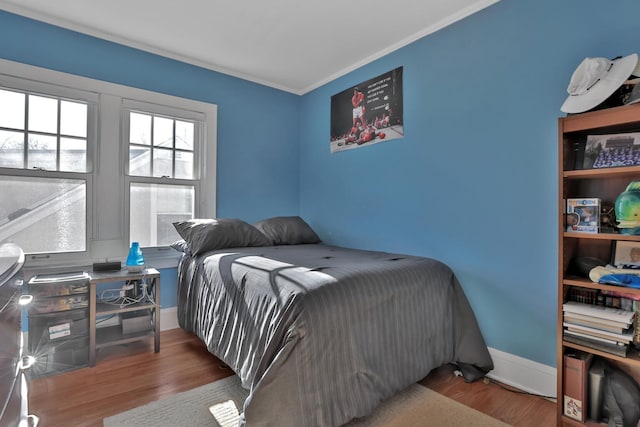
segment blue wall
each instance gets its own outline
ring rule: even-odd
[[[300,212],[327,241],[342,245],[422,255],[442,260],[453,268],[471,302],[489,346],[551,366],[556,366],[557,198],[557,120],[571,74],[584,57],[626,55],[640,50],[638,43],[640,3],[631,0],[611,2],[588,0],[541,1],[505,0],[407,46],[303,96],[302,112]],[[405,138],[330,155],[329,144],[330,96],[399,66],[403,66]]]
[[[5,13],[0,11],[0,57],[108,81],[218,104],[218,215],[254,221],[268,216],[299,213],[314,227],[325,241],[341,245],[429,256],[443,261],[453,268],[473,306],[489,346],[555,367],[557,248],[557,120],[571,73],[584,57],[625,55],[638,50],[640,4],[635,0],[503,1],[300,97],[224,75]],[[329,149],[329,108],[331,95],[403,65],[405,138],[331,155]],[[176,304],[171,294],[174,270],[164,270],[163,275],[163,307]],[[299,122],[300,134],[282,131]]]

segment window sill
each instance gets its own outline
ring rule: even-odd
[[[166,254],[160,255],[156,254],[152,255],[145,255],[145,264],[154,268],[158,269],[162,269],[177,268],[179,261],[182,255],[173,249],[170,254]]]
[[[60,262],[40,260],[30,260],[28,256],[24,268],[24,277],[27,278],[35,274],[54,273],[74,271],[91,271],[93,262],[103,262],[105,259],[91,260],[85,258],[75,259],[74,261]],[[168,250],[157,250],[144,254],[145,264],[150,267],[158,269],[169,269],[177,267],[181,257],[180,253],[172,249]],[[126,256],[122,259],[110,259],[110,261],[121,261],[123,270],[125,267]]]

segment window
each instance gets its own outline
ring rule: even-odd
[[[196,201],[199,197],[199,170],[198,166],[200,142],[203,134],[202,114],[167,107],[161,108],[149,104],[133,101],[126,101],[123,121],[125,125],[128,154],[127,160],[129,200],[129,233],[131,240],[139,242],[142,247],[166,246],[177,240],[179,236],[172,225],[174,221],[194,218],[195,214]]]
[[[56,253],[85,251],[87,226],[86,217],[87,186],[85,180],[32,177],[25,177],[5,175],[0,177],[0,191],[3,195],[3,202],[0,206],[0,241],[10,240],[21,246],[26,253]]]
[[[146,176],[190,179],[194,179],[194,135],[195,123],[176,119],[138,112],[129,112],[129,174],[133,176]]]
[[[143,247],[156,246],[166,246],[180,238],[173,226],[173,222],[180,220],[190,219],[194,217],[195,197],[195,189],[193,185],[175,185],[153,184],[131,182],[130,187],[130,240],[139,242]]]
[[[0,192],[3,201],[0,205],[0,241],[11,240],[21,245],[27,255],[26,266],[89,265],[92,261],[125,260],[132,241],[140,241],[147,262],[157,268],[177,266],[178,254],[167,246],[178,238],[172,223],[179,219],[215,216],[215,163],[217,106],[211,104],[91,79],[0,59]]]
[[[91,183],[89,149],[95,142],[90,136],[90,125],[95,119],[95,111],[92,94],[82,94],[85,99],[73,99],[56,96],[66,90],[55,87],[38,87],[50,93],[44,94],[28,90],[29,85],[24,83],[21,89],[0,86],[0,192],[3,196],[3,202],[0,207],[0,241],[10,240],[20,245],[25,252],[36,254],[50,254],[87,251],[87,187]]]

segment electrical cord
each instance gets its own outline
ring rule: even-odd
[[[542,398],[552,400],[556,400],[556,397],[530,392],[524,391],[511,386],[509,386],[485,377],[482,381],[486,384],[492,383],[506,390],[514,393],[528,395]]]
[[[123,291],[127,291],[127,289],[107,289],[102,291],[100,298],[100,302],[107,304],[119,306],[121,308],[122,308],[144,301],[145,297],[144,294],[137,298],[133,298],[122,294]]]
[[[102,291],[100,296],[99,298],[99,302],[106,303],[114,302],[115,301],[119,299],[119,297],[121,289],[117,288],[119,289],[106,289]],[[116,295],[112,295],[112,293],[114,294]]]
[[[146,276],[145,278],[144,275],[140,281],[140,284],[143,297],[153,305],[157,305],[153,294],[146,280]]]
[[[101,303],[119,306],[121,308],[145,301],[147,301],[153,305],[158,307],[153,294],[146,280],[146,276],[144,274],[139,281],[140,289],[140,295],[137,297],[130,297],[125,294],[127,291],[134,290],[138,284],[138,280],[132,281],[126,281],[125,285],[121,288],[111,289],[106,289],[102,291],[99,300]]]
[[[526,391],[518,389],[515,387],[509,386],[500,382],[491,379],[485,376],[482,380],[484,384],[494,384],[506,390],[514,393],[528,395],[552,400],[556,400],[556,397]],[[462,376],[462,372],[458,370],[455,370],[454,373],[455,376]]]

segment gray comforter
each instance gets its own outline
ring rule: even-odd
[[[178,316],[181,327],[198,335],[212,352],[237,373],[248,392],[240,425],[285,427],[340,426],[354,418],[368,415],[381,401],[423,378],[433,369],[449,362],[457,363],[468,381],[477,379],[494,367],[471,308],[454,274],[447,266],[436,260],[413,256],[349,249],[319,244],[240,248],[208,252],[195,258],[184,255],[179,265]]]

